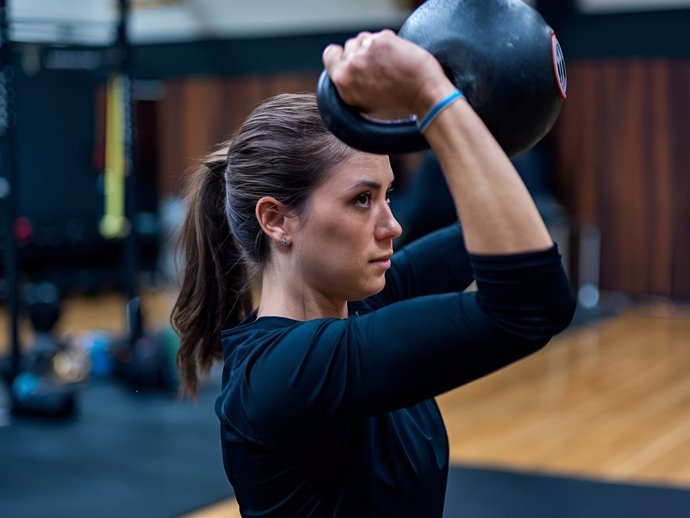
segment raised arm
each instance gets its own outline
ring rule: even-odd
[[[228,391],[229,398],[221,401],[221,409],[242,408],[254,432],[268,442],[290,436],[290,430],[315,430],[407,406],[488,374],[539,349],[569,324],[575,307],[559,255],[527,191],[505,154],[467,103],[461,99],[442,112],[425,133],[440,160],[463,225],[468,255],[458,254],[458,261],[469,261],[478,287],[477,293],[451,293],[414,298],[395,303],[361,317],[288,323],[262,342],[261,347],[248,349],[243,373],[235,373],[240,390]],[[366,111],[404,109],[422,116],[453,89],[435,59],[424,50],[385,31],[376,35],[363,34],[343,47],[329,47],[323,59],[344,100]]]

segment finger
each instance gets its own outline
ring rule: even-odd
[[[399,39],[395,33],[391,29],[386,29],[379,32],[371,34],[368,39],[367,46],[370,46],[375,40],[388,41]]]
[[[360,46],[362,46],[374,36],[371,32],[365,31],[361,31],[356,38],[356,39]]]
[[[344,56],[345,60],[362,48],[366,48],[368,46],[368,42],[366,46],[364,44],[370,40],[372,36],[372,33],[366,31],[362,31],[354,38],[352,38],[346,42],[344,49]]]
[[[335,64],[342,60],[343,55],[344,51],[343,47],[335,44],[330,44],[325,48],[323,52],[322,59],[325,68],[330,72]]]
[[[346,41],[344,48],[343,60],[349,57],[359,49],[361,45],[361,39],[358,37],[352,38]]]

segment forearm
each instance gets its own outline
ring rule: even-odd
[[[552,241],[530,195],[510,161],[478,116],[464,99],[460,99],[444,110],[428,128],[425,135],[441,164],[463,226],[468,251],[473,253],[498,254],[547,249],[552,245]]]

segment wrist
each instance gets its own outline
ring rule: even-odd
[[[463,94],[460,90],[456,89],[440,101],[429,110],[422,120],[417,119],[416,123],[419,131],[424,134],[430,125],[440,114],[443,111],[456,101],[456,100],[464,98]]]
[[[413,112],[416,116],[417,120],[421,120],[440,102],[454,92],[456,88],[444,74],[439,78],[438,76],[427,81],[419,91],[412,106]]]

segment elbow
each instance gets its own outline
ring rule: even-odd
[[[522,317],[511,317],[507,323],[504,319],[504,329],[508,328],[509,332],[523,341],[530,353],[536,352],[544,348],[552,338],[562,332],[571,324],[575,310],[575,300],[569,289],[559,300],[550,300],[551,304],[524,310]]]
[[[540,338],[545,340],[544,345],[554,336],[565,330],[571,323],[574,315],[576,304],[571,290],[567,287],[562,293],[560,297],[546,301],[548,304],[543,305],[542,314],[534,320],[538,324],[533,331]]]
[[[545,328],[549,335],[553,336],[565,330],[571,323],[573,319],[576,307],[576,301],[568,279],[560,259],[557,264],[553,264],[551,269],[546,272],[538,287],[533,291],[540,299],[540,304],[545,310],[544,316]]]
[[[490,265],[488,259],[475,260],[474,268],[478,286],[477,301],[484,311],[505,331],[535,344],[546,344],[550,338],[564,330],[571,323],[575,309],[575,300],[559,256],[555,247],[545,252],[526,253],[521,257],[508,256],[503,260],[506,265],[492,258]]]
[[[538,325],[529,331],[529,340],[533,347],[533,352],[543,349],[550,341],[555,336],[562,332],[571,324],[576,307],[576,303],[571,291],[568,289],[561,298],[557,300],[537,319]]]
[[[569,326],[573,318],[575,309],[575,299],[568,285],[564,284],[561,289],[556,290],[550,289],[547,296],[535,298],[533,293],[527,294],[524,301],[514,300],[511,305],[489,307],[485,304],[483,309],[504,332],[530,343],[535,350],[539,349],[546,345],[552,337],[561,332]]]
[[[532,332],[536,334],[540,339],[545,339],[547,343],[549,339],[565,330],[571,323],[574,315],[576,304],[572,291],[566,283],[560,290],[555,290],[551,296],[545,298],[536,310],[537,315],[534,321],[536,325]]]
[[[567,328],[571,323],[573,319],[576,307],[576,301],[571,289],[569,287],[564,290],[563,296],[559,300],[553,311],[553,315],[550,318],[550,325],[552,329],[552,336],[561,332]]]

